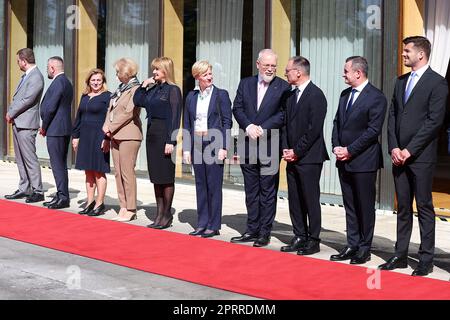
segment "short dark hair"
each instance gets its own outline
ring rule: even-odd
[[[59,56],[54,56],[52,57],[51,57],[47,60],[51,61],[49,60],[54,60],[59,61],[63,66],[64,64],[64,60]]]
[[[35,64],[35,58],[33,50],[29,48],[23,48],[19,50],[18,49],[17,54],[20,60],[24,60],[28,62],[30,64]]]
[[[406,44],[413,43],[414,47],[416,47],[424,52],[427,59],[429,59],[431,52],[431,44],[429,40],[425,37],[421,36],[410,36],[412,37],[408,37],[403,40],[403,44],[408,45]]]
[[[293,65],[298,68],[302,68],[304,72],[308,75],[310,75],[310,62],[305,58],[301,56],[296,56],[291,58],[292,62],[293,60]]]
[[[352,56],[346,59],[346,63],[350,61],[352,62],[352,70],[356,71],[358,70],[364,73],[364,74],[367,78],[368,76],[369,69],[367,59],[361,56]]]

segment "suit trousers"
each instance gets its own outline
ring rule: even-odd
[[[413,200],[415,196],[418,213],[418,218],[421,242],[419,250],[419,260],[424,263],[432,263],[434,254],[435,242],[435,214],[432,199],[432,189],[433,175],[435,167],[435,163],[413,163],[398,167],[393,166],[393,174],[398,203],[397,224],[397,240],[395,248],[396,255],[403,257],[407,257],[413,223]]]
[[[240,164],[244,179],[244,187],[246,195],[247,219],[247,232],[261,237],[270,236],[271,231],[276,212],[276,205],[279,173],[273,174],[269,174],[269,172],[273,172],[270,164],[261,164],[258,160],[258,164]]]
[[[55,181],[57,190],[57,197],[61,200],[66,201],[70,201],[68,182],[68,177],[67,160],[69,144],[70,140],[70,136],[47,136],[47,147],[50,158],[50,163]]]
[[[137,194],[137,185],[135,171],[137,156],[141,143],[141,141],[135,140],[118,140],[112,139],[111,148],[112,146],[112,154],[115,171],[115,177],[118,196],[121,208],[125,208],[129,210],[136,210]]]
[[[377,171],[369,172],[350,172],[342,168],[338,168],[341,187],[343,195],[343,200],[346,213],[347,245],[351,248],[366,252],[370,250],[374,234],[375,218],[376,183]]]
[[[287,175],[289,207],[289,211],[293,227],[294,235],[305,240],[310,239],[320,241],[321,221],[320,188],[320,177],[323,165],[322,163],[318,164],[302,164],[288,163],[286,169]]]
[[[18,189],[22,192],[29,194],[33,193],[43,194],[41,170],[38,158],[36,152],[36,143],[37,129],[20,129],[14,125],[12,126],[13,132],[13,138],[15,157],[20,177]]]
[[[212,230],[220,230],[221,226],[222,208],[222,194],[223,174],[224,168],[223,161],[219,162],[216,155],[205,151],[209,144],[209,141],[201,141],[198,143],[194,141],[194,149],[191,156],[193,163],[195,178],[197,206],[198,222],[197,227]],[[203,155],[209,158],[210,161],[205,162]],[[213,162],[212,160],[217,160]]]

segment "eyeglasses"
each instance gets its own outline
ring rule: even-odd
[[[276,69],[277,67],[277,65],[269,64],[261,64],[261,66],[265,69],[270,69],[268,68]]]

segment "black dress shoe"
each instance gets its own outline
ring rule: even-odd
[[[245,233],[240,236],[236,237],[232,237],[230,241],[230,242],[234,243],[238,243],[253,242],[257,240],[259,238],[255,235],[250,233]]]
[[[58,201],[53,204],[50,204],[48,207],[48,209],[59,209],[66,208],[70,207],[70,202],[69,200],[65,200],[59,199]]]
[[[262,236],[260,237],[254,242],[253,247],[262,247],[267,246],[270,242],[270,235],[266,236]]]
[[[282,252],[293,252],[297,251],[305,246],[307,242],[305,239],[298,237],[294,237],[291,241],[289,245],[285,246],[282,246],[280,250]]]
[[[103,202],[102,204],[88,213],[86,214],[89,216],[99,216],[104,214],[105,212],[105,206]],[[94,205],[95,207],[95,203],[94,201]]]
[[[419,263],[416,269],[413,271],[412,276],[425,276],[433,272],[433,264],[424,264],[420,262]]]
[[[27,197],[25,201],[27,203],[33,203],[43,201],[45,198],[43,194],[35,193],[34,193]]]
[[[201,235],[202,235],[205,230],[205,228],[198,228],[193,231],[188,234],[194,236]]]
[[[7,195],[5,195],[5,198],[10,200],[14,199],[18,199],[25,198],[29,196],[28,194],[19,190],[16,190],[13,194]]]
[[[52,200],[42,203],[44,204],[42,205],[47,207],[52,204],[56,203],[59,199],[56,195],[53,199],[52,197]]]
[[[219,230],[207,230],[200,236],[203,238],[208,238],[213,237],[219,235],[220,235],[220,234]]]
[[[95,201],[93,201],[82,210],[78,212],[78,213],[82,215],[90,213],[94,208],[95,206]]]
[[[305,246],[299,249],[297,252],[298,255],[311,255],[320,252],[320,241],[316,240],[308,240]]]
[[[349,248],[350,247],[346,247],[340,251],[339,254],[333,255],[331,255],[330,260],[333,261],[343,261],[351,259],[357,252],[357,249]]]
[[[364,264],[369,261],[371,260],[371,255],[370,251],[358,251],[358,253],[350,259],[350,264]]]
[[[378,269],[383,270],[393,270],[399,268],[403,269],[408,267],[407,260],[405,257],[392,256],[394,257],[391,258],[385,263],[378,266]]]

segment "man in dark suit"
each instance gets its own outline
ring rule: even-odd
[[[52,209],[56,209],[65,208],[70,206],[70,201],[68,183],[67,157],[72,126],[71,119],[71,108],[73,96],[73,86],[64,74],[64,63],[62,58],[58,57],[53,57],[48,60],[47,70],[48,78],[53,80],[45,94],[41,104],[41,110],[42,126],[40,129],[40,134],[47,137],[47,147],[50,158],[51,166],[57,189],[57,193],[53,200],[43,204]]]
[[[12,194],[4,196],[8,199],[17,199],[26,197],[26,203],[43,202],[44,198],[40,166],[36,152],[36,137],[39,126],[39,106],[44,86],[44,79],[42,74],[35,64],[35,58],[33,50],[28,48],[22,48],[17,53],[17,63],[20,69],[24,73],[17,87],[6,115],[6,121],[12,124],[15,157],[19,173],[20,179],[18,189]]]
[[[332,140],[333,152],[336,156],[336,165],[338,170],[346,216],[347,244],[339,253],[331,256],[329,260],[336,261],[350,260],[350,264],[363,264],[371,259],[371,246],[374,233],[375,217],[376,184],[377,170],[383,166],[382,152],[378,137],[382,130],[387,107],[387,101],[383,93],[368,82],[368,63],[364,57],[354,56],[347,59],[344,68],[344,82],[350,86],[341,93],[339,105],[334,121]]]
[[[407,257],[413,222],[413,200],[415,196],[417,207],[421,241],[419,251],[419,262],[417,268],[413,271],[412,276],[425,276],[433,271],[433,262],[435,243],[435,214],[432,199],[432,187],[433,175],[437,158],[437,152],[439,131],[444,121],[448,88],[446,80],[429,67],[428,62],[431,51],[431,44],[425,37],[415,36],[403,39],[404,45],[402,55],[405,66],[410,67],[413,71],[399,77],[396,83],[388,117],[388,149],[391,155],[393,166],[393,173],[398,203],[397,222],[397,241],[395,247],[395,255],[385,263],[378,267],[383,270],[390,270],[407,267]]]
[[[286,252],[296,251],[300,255],[310,255],[320,251],[321,212],[320,197],[320,178],[324,160],[329,160],[323,136],[323,127],[327,109],[327,101],[322,91],[310,79],[310,63],[306,58],[298,56],[290,59],[284,72],[288,82],[293,89],[285,92],[283,99],[283,108],[285,112],[285,125],[282,130],[282,143],[283,159],[288,162],[286,167],[288,188],[289,210],[294,232],[294,236],[289,245],[281,247],[281,251]]]
[[[270,235],[276,211],[276,203],[279,163],[279,136],[278,131],[284,123],[284,117],[280,103],[283,92],[289,88],[287,82],[276,76],[277,56],[271,49],[264,49],[259,54],[256,65],[259,72],[257,76],[241,79],[233,105],[233,113],[240,127],[240,136],[238,142],[238,153],[241,163],[241,168],[244,178],[248,219],[246,232],[240,236],[231,238],[231,242],[237,243],[246,242],[254,242],[253,246],[260,247],[268,245],[270,241]]]

